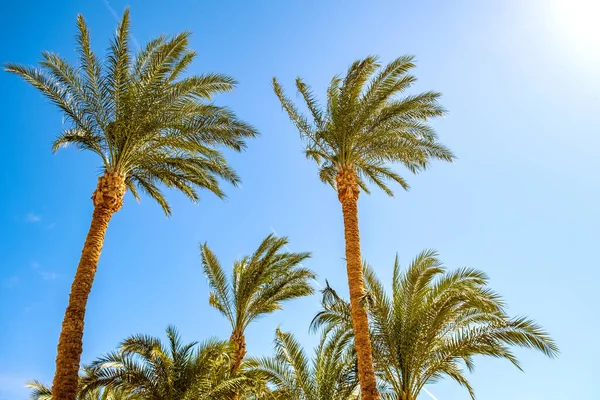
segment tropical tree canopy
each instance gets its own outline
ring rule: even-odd
[[[121,390],[146,400],[218,399],[230,399],[233,393],[245,384],[246,378],[242,377],[230,378],[228,370],[228,343],[223,341],[209,340],[199,344],[197,342],[183,343],[176,329],[170,325],[166,331],[169,343],[162,343],[159,338],[146,335],[135,335],[128,338],[121,343],[118,350],[96,360],[86,368],[87,374],[83,379],[83,394],[101,388],[112,390]]]
[[[271,399],[280,400],[358,400],[358,378],[356,368],[356,356],[351,344],[352,337],[341,330],[336,331],[335,335],[323,335],[319,345],[316,349],[314,359],[310,360],[294,337],[291,333],[285,333],[278,329],[275,338],[275,355],[271,357],[256,358],[248,360],[246,367],[257,376],[262,376],[272,386]]]
[[[550,357],[558,355],[558,349],[554,341],[539,325],[525,317],[508,317],[503,299],[488,287],[488,277],[482,272],[469,268],[447,271],[433,251],[424,251],[415,258],[406,271],[402,271],[396,258],[393,274],[391,297],[387,294],[384,286],[369,266],[364,266],[368,308],[375,361],[377,373],[389,393],[384,397],[390,399],[416,399],[425,384],[434,382],[444,377],[449,377],[465,387],[474,399],[474,392],[465,375],[465,368],[471,372],[474,367],[474,356],[481,355],[507,359],[520,369],[518,361],[511,349],[514,346],[535,349]],[[326,332],[344,328],[351,333],[350,314],[350,305],[338,296],[332,288],[326,287],[322,301],[323,309],[313,320],[312,329],[323,328]]]
[[[330,83],[326,93],[327,100],[325,108],[321,106],[311,88],[300,78],[296,78],[296,88],[303,98],[311,118],[304,116],[286,95],[277,80],[273,77],[273,88],[282,105],[306,142],[305,155],[319,165],[319,176],[322,181],[336,187],[336,177],[342,169],[349,168],[355,171],[361,189],[369,194],[367,183],[373,183],[390,195],[394,194],[385,182],[390,179],[408,190],[408,183],[389,167],[389,163],[401,163],[414,174],[426,168],[434,158],[452,162],[454,157],[450,150],[438,142],[437,135],[428,123],[429,119],[444,115],[444,109],[438,104],[439,92],[427,92],[416,95],[397,96],[412,86],[416,79],[409,71],[415,67],[412,56],[401,56],[385,66],[381,65],[376,57],[371,56],[354,62],[349,68],[345,78],[335,76]]]
[[[271,234],[266,237],[252,255],[244,257],[234,263],[231,278],[228,279],[217,258],[207,244],[201,245],[202,265],[211,289],[209,303],[226,317],[233,329],[242,332],[254,320],[260,316],[281,309],[282,302],[309,295],[314,292],[310,282],[317,277],[312,271],[302,266],[302,262],[311,256],[308,252],[297,253],[282,251],[288,244],[287,238],[283,237],[279,238]]]
[[[219,178],[237,185],[239,179],[218,149],[220,145],[238,151],[245,149],[245,139],[256,136],[257,132],[250,126],[240,120],[229,109],[209,103],[215,94],[231,91],[237,83],[232,78],[222,74],[184,75],[197,54],[188,48],[190,31],[171,36],[163,35],[149,42],[134,56],[131,51],[129,10],[126,10],[104,61],[92,52],[89,31],[82,16],[78,16],[77,50],[79,66],[74,66],[56,53],[44,52],[38,67],[29,67],[11,63],[6,64],[6,70],[19,75],[49,98],[62,112],[67,126],[54,142],[53,150],[69,145],[95,153],[100,157],[104,171],[120,176],[136,199],[140,190],[158,202],[168,216],[171,211],[159,187],[163,186],[181,191],[195,202],[199,199],[197,188],[207,189],[220,197],[225,196],[219,185]]]

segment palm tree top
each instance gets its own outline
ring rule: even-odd
[[[474,399],[474,392],[465,374],[465,368],[471,372],[474,367],[474,356],[481,355],[506,359],[521,370],[520,365],[511,347],[519,347],[535,349],[550,357],[556,357],[559,352],[557,345],[546,331],[532,320],[525,317],[511,317],[507,314],[502,297],[488,287],[489,279],[485,273],[471,268],[462,268],[450,271],[444,267],[435,251],[427,250],[419,254],[403,272],[396,257],[394,265],[390,296],[372,268],[365,264],[364,271],[366,294],[376,368],[382,381],[394,393],[410,393],[411,399],[415,397],[425,384],[434,382],[445,376],[465,387]],[[317,314],[311,325],[312,329],[322,328],[326,334],[342,328],[351,333],[350,304],[339,297],[332,288],[328,287],[323,292],[323,310]]]
[[[197,54],[188,48],[190,31],[171,36],[163,35],[149,42],[134,56],[130,49],[130,25],[129,10],[125,10],[104,62],[91,49],[89,30],[82,16],[77,17],[78,32],[77,39],[78,66],[74,66],[57,54],[44,52],[38,67],[30,67],[12,63],[6,63],[6,71],[19,75],[49,98],[64,114],[68,126],[53,143],[53,152],[68,144],[95,153],[101,158],[104,171],[120,175],[135,198],[139,200],[138,190],[144,192],[159,203],[168,216],[170,209],[160,189],[160,185],[181,191],[193,201],[200,200],[196,188],[205,188],[221,197],[225,196],[219,185],[219,178],[237,185],[239,177],[229,166],[217,147],[222,146],[238,151],[245,149],[245,139],[254,137],[258,134],[256,130],[236,117],[231,110],[208,103],[215,94],[233,90],[236,83],[233,78],[220,74],[211,74],[183,76]]]
[[[385,66],[381,65],[376,57],[370,56],[362,60],[355,61],[349,68],[345,77],[335,76],[331,81],[326,93],[327,103],[324,109],[319,103],[311,88],[300,78],[296,78],[296,88],[301,95],[310,113],[310,119],[301,113],[286,95],[277,80],[273,77],[273,88],[283,107],[306,141],[305,155],[318,164],[320,180],[335,187],[335,176],[341,169],[350,168],[356,171],[361,189],[369,193],[367,183],[373,183],[392,197],[393,193],[386,183],[389,179],[399,184],[405,189],[410,188],[403,178],[389,168],[388,164],[401,163],[414,174],[428,167],[432,159],[451,161],[455,158],[451,151],[440,143],[435,132],[428,123],[431,118],[443,116],[446,111],[438,104],[439,92],[429,92],[401,97],[396,96],[411,86],[417,79],[408,72],[415,67],[412,56],[401,56]]]
[[[82,380],[82,395],[101,388],[134,394],[136,398],[169,400],[194,399],[230,399],[235,391],[247,384],[247,377],[231,377],[228,373],[228,342],[212,339],[201,342],[184,343],[175,327],[169,326],[166,331],[168,340],[165,344],[158,338],[148,335],[134,335],[122,341],[117,350],[99,358],[86,367],[86,374]]]
[[[316,275],[310,270],[300,265],[303,261],[310,257],[310,253],[304,252],[297,253],[284,251],[289,239],[270,234],[262,242],[254,253],[234,262],[231,279],[228,279],[217,258],[206,243],[200,246],[202,258],[202,266],[211,288],[209,303],[223,314],[231,324],[234,331],[241,332],[255,319],[260,316],[281,309],[281,304],[285,301],[313,294],[313,289],[309,281],[316,279]]]
[[[252,358],[246,362],[246,368],[259,377],[262,376],[273,388],[271,394],[273,399],[336,400],[358,400],[358,378],[356,368],[356,359],[352,344],[352,337],[339,330],[336,335],[322,335],[319,344],[315,350],[315,358],[309,359],[294,335],[277,329],[274,342],[275,354],[269,357]]]

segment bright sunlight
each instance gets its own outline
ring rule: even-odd
[[[598,54],[600,33],[600,0],[553,0],[551,4],[553,17],[565,37],[569,46],[579,51],[583,51],[587,54]]]

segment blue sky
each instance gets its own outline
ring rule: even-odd
[[[131,6],[133,35],[140,44],[159,34],[193,30],[191,45],[199,54],[191,72],[222,72],[234,76],[240,83],[236,92],[218,97],[263,133],[243,154],[230,156],[244,183],[240,188],[226,187],[229,198],[225,203],[206,193],[196,206],[177,193],[168,196],[175,214],[169,219],[146,197],[138,205],[130,195],[110,226],[87,312],[83,362],[113,349],[121,339],[134,332],[161,335],[168,324],[176,324],[187,341],[229,335],[225,320],[207,304],[208,288],[201,272],[198,243],[207,241],[225,266],[253,250],[270,231],[290,237],[290,250],[314,252],[306,264],[343,293],[346,289],[341,212],[334,191],[319,182],[314,166],[303,158],[299,136],[282,111],[269,85],[275,75],[291,92],[294,77],[301,75],[321,96],[329,79],[358,58],[375,53],[385,62],[408,52],[417,56],[417,90],[441,90],[449,116],[434,123],[441,139],[459,156],[455,164],[438,163],[420,176],[406,176],[413,189],[392,199],[379,192],[359,198],[363,256],[388,280],[396,251],[405,266],[421,249],[435,248],[449,267],[471,266],[489,273],[492,287],[504,295],[513,314],[531,316],[553,334],[563,354],[553,361],[533,352],[518,351],[526,372],[522,373],[503,361],[479,359],[471,380],[479,399],[590,399],[598,396],[594,372],[600,352],[594,344],[600,325],[596,293],[600,276],[595,255],[598,243],[600,181],[599,134],[600,54],[596,24],[600,8],[591,0],[424,1],[181,1],[177,2],[98,0],[82,2],[4,2],[0,16],[0,60],[33,64],[46,49],[74,59],[75,14],[82,12],[91,26],[93,48],[102,53],[126,4]],[[57,340],[71,282],[91,216],[91,196],[100,168],[95,156],[67,148],[52,156],[49,145],[61,127],[61,116],[41,95],[14,76],[1,72],[2,170],[0,211],[0,400],[23,400],[29,395],[24,383],[32,378],[51,383]],[[275,327],[294,331],[309,348],[317,341],[306,329],[319,304],[317,296],[288,303],[285,309],[248,328],[249,354],[269,354]],[[467,393],[450,381],[428,386],[438,400],[467,398]]]

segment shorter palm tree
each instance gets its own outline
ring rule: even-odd
[[[247,379],[243,377],[230,378],[228,370],[229,361],[227,353],[228,345],[225,341],[209,340],[199,344],[195,342],[184,344],[175,327],[169,326],[166,331],[168,339],[167,346],[158,338],[147,335],[135,335],[128,338],[121,343],[118,350],[100,358],[90,364],[87,369],[87,374],[83,381],[82,395],[101,388],[122,391],[133,394],[145,400],[180,400],[184,399],[213,400],[229,399],[238,390],[243,387]]]
[[[536,349],[550,357],[557,356],[558,350],[556,344],[542,328],[531,320],[523,317],[512,318],[507,315],[501,297],[487,286],[489,278],[482,272],[468,268],[447,272],[434,251],[424,251],[415,258],[406,272],[402,272],[396,259],[393,273],[391,298],[387,294],[382,284],[368,265],[363,266],[367,293],[365,298],[368,308],[376,369],[381,381],[386,387],[386,400],[415,400],[425,384],[434,382],[443,377],[448,377],[465,387],[474,399],[474,392],[465,375],[464,367],[470,371],[474,368],[474,356],[481,355],[507,359],[519,369],[519,362],[511,350],[513,346]],[[322,327],[325,332],[333,332],[343,327],[348,334],[352,331],[350,305],[339,297],[331,288],[326,287],[322,302],[324,309],[313,320],[312,329]]]
[[[351,345],[353,338],[342,330],[338,330],[332,335],[323,335],[319,345],[315,351],[315,357],[311,362],[297,341],[291,333],[285,333],[277,329],[275,339],[275,356],[251,359],[245,364],[245,368],[257,376],[262,376],[272,387],[271,398],[278,400],[354,400],[359,399],[357,369],[355,351]]]
[[[230,339],[232,354],[231,373],[237,373],[246,354],[245,330],[252,321],[261,316],[281,309],[283,302],[312,294],[314,290],[309,282],[317,277],[311,270],[301,266],[302,262],[311,256],[309,252],[295,253],[282,251],[288,244],[287,238],[268,235],[253,254],[235,262],[230,280],[228,280],[218,260],[207,244],[201,245],[202,265],[211,289],[209,303],[226,317],[231,325],[232,331]]]

